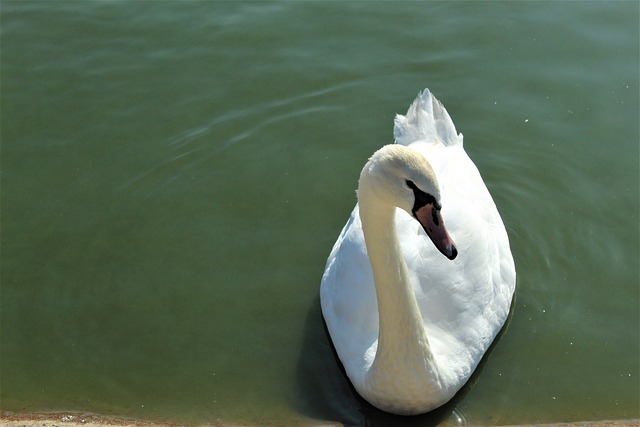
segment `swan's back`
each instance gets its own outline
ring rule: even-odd
[[[448,113],[438,100],[427,89],[416,98],[405,116],[398,115],[395,119],[394,135],[397,143],[413,148],[428,159],[440,183],[442,215],[449,232],[458,249],[458,257],[450,262],[436,249],[415,219],[400,209],[396,209],[396,230],[432,351],[443,372],[444,387],[453,395],[468,379],[507,318],[515,286],[515,269],[505,228],[495,205],[477,169],[463,149],[462,135],[458,134]],[[348,375],[354,384],[362,382],[375,357],[378,335],[378,317],[376,293],[358,211],[357,204],[329,255],[321,285],[321,301],[323,313],[331,338]]]

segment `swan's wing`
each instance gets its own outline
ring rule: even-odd
[[[377,301],[372,271],[366,250],[357,204],[335,244],[328,258],[322,279],[320,293],[323,316],[335,347],[349,374],[360,373],[364,376],[364,369],[372,363],[377,343],[378,333],[378,322]],[[350,362],[354,366],[346,366]],[[356,377],[351,380],[357,382]]]
[[[428,158],[440,183],[442,199],[442,213],[445,224],[458,250],[458,257],[451,262],[441,255],[414,219],[400,210],[397,214],[396,222],[402,248],[434,355],[449,361],[457,375],[469,376],[507,318],[515,285],[515,269],[505,228],[495,205],[476,167],[464,151],[462,145],[449,146],[423,142],[414,142],[411,146]]]
[[[396,222],[402,248],[433,352],[452,365],[459,364],[457,375],[470,375],[507,317],[515,285],[515,268],[505,228],[495,205],[476,167],[463,149],[462,134],[458,134],[454,124],[445,108],[426,88],[413,102],[405,116],[397,115],[394,122],[394,134],[396,143],[408,146],[422,153],[431,165],[440,184],[444,222],[458,250],[458,257],[451,262],[440,254],[414,219],[398,209]]]

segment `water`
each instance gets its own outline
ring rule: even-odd
[[[2,158],[1,409],[16,412],[69,410],[183,423],[228,423],[274,425],[304,425],[327,422],[363,425],[497,424],[639,417],[639,10],[638,2],[476,3],[294,2],[272,3],[190,2],[1,2]],[[356,179],[367,156],[392,139],[392,115],[404,112],[419,90],[428,86],[446,105],[495,199],[508,230],[518,272],[517,296],[510,322],[473,379],[448,406],[423,417],[397,418],[374,410],[355,395],[335,361],[319,312],[318,288],[327,254],[354,204]]]

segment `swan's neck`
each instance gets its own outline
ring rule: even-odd
[[[359,193],[359,209],[366,246],[373,273],[378,303],[379,321],[379,337],[375,359],[366,376],[367,386],[374,390],[384,390],[384,394],[390,396],[416,392],[430,394],[441,387],[438,370],[428,341],[423,322],[411,284],[408,277],[407,267],[402,256],[395,225],[395,207],[377,198],[373,192],[360,188]]]

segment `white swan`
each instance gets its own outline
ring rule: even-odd
[[[515,269],[506,231],[495,205],[477,169],[463,149],[462,134],[458,134],[446,110],[426,89],[413,102],[406,116],[396,115],[394,130],[396,144],[384,146],[369,159],[360,175],[357,204],[330,253],[322,280],[320,293],[322,310],[332,341],[348,376],[358,392],[373,405],[388,412],[407,415],[427,412],[447,402],[467,381],[507,318],[515,286]]]

